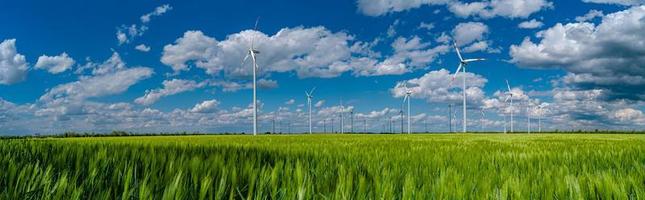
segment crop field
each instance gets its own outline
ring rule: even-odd
[[[533,134],[422,134],[400,135],[315,135],[280,135],[244,136],[240,135],[176,136],[151,136],[0,140],[0,198],[5,199],[645,199],[645,135],[599,134]]]

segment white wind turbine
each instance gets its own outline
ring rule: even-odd
[[[467,131],[467,116],[466,109],[467,111],[466,102],[466,68],[468,64],[472,62],[481,61],[486,60],[482,58],[472,59],[465,59],[461,56],[460,51],[455,42],[453,45],[460,60],[459,66],[458,67],[452,78],[451,83],[451,85],[459,72],[463,69],[462,73],[464,75],[462,80],[463,106],[463,122],[462,124],[463,128],[463,132],[466,133]]]
[[[256,85],[257,69],[259,68],[256,61],[256,55],[260,53],[259,51],[255,49],[254,44],[255,37],[253,37],[251,41],[251,45],[248,50],[248,52],[244,58],[242,62],[243,67],[245,63],[249,56],[251,57],[253,66],[253,135],[257,135],[257,101],[256,92],[257,88]],[[259,17],[257,17],[255,25],[254,30],[257,31],[257,24],[258,26]]]
[[[315,91],[316,87],[313,88],[313,89],[308,92],[306,90],[305,92],[307,99],[308,106],[309,112],[309,134],[312,134],[312,104],[313,92]]]
[[[510,101],[510,107],[509,105],[510,111],[510,132],[512,133],[514,132],[513,125],[513,111],[514,113],[513,106],[513,93],[510,87],[508,80],[506,80],[507,87],[508,91],[506,94],[508,95],[505,101],[506,103],[509,99]]]
[[[404,86],[405,90],[405,95],[403,100],[403,104],[404,106],[407,100],[407,134],[410,134],[411,132],[411,128],[410,111],[410,97],[412,93],[412,91],[407,87],[407,83],[406,82]]]

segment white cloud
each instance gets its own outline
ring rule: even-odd
[[[107,74],[96,76],[83,78],[77,81],[56,86],[40,97],[40,101],[49,102],[66,99],[83,100],[94,97],[99,97],[116,94],[126,91],[129,87],[141,80],[148,78],[153,74],[152,69],[144,67],[138,67],[134,68],[130,68]]]
[[[60,55],[56,56],[49,56],[43,55],[39,57],[35,66],[38,69],[43,69],[53,74],[56,74],[61,73],[70,69],[73,64],[74,66],[75,61],[64,52]]]
[[[641,5],[645,4],[645,0],[583,0],[583,2],[592,3],[611,4],[616,4],[628,6],[633,5]]]
[[[468,53],[480,51],[485,51],[483,50],[489,49],[489,45],[487,41],[480,41],[473,43],[465,48],[463,50],[464,53]]]
[[[150,51],[150,47],[145,45],[146,44],[140,44],[136,46],[135,49],[140,51],[143,52],[148,52]]]
[[[131,42],[134,38],[142,36],[148,29],[149,28],[145,25],[139,25],[133,24],[129,26],[123,25],[121,27],[117,28],[117,32],[116,34],[118,42],[119,45],[123,45],[122,44]]]
[[[278,88],[279,85],[278,85],[277,81],[273,80],[265,79],[259,79],[261,80],[257,80],[257,87],[261,89],[273,89]]]
[[[484,39],[489,30],[488,26],[480,22],[467,22],[465,23],[461,23],[456,26],[452,31],[453,36],[456,41],[458,46],[461,46],[469,44],[475,41],[479,41]]]
[[[128,26],[126,25],[122,25],[117,28],[116,36],[119,44],[120,45],[131,42],[137,37],[141,36],[148,30],[148,26],[146,24],[150,21],[152,16],[160,16],[166,12],[172,9],[172,7],[166,4],[156,8],[153,12],[144,15],[140,17],[142,24],[132,24]]]
[[[534,68],[561,68],[571,73],[564,79],[565,83],[584,89],[604,88],[613,94],[607,98],[628,99],[643,99],[643,96],[639,94],[640,88],[645,87],[645,74],[643,70],[645,61],[645,43],[633,41],[645,41],[645,34],[639,34],[645,32],[645,6],[639,6],[604,16],[601,23],[597,25],[585,22],[577,23],[559,24],[538,33],[539,43],[534,43],[527,37],[520,45],[512,45],[510,49],[511,61],[519,66]]]
[[[18,53],[15,45],[16,39],[8,39],[0,43],[0,84],[9,85],[20,82],[24,80],[26,76],[28,68],[25,56]]]
[[[91,70],[91,74],[94,75],[99,75],[111,73],[124,69],[125,69],[126,65],[126,63],[122,60],[120,56],[117,52],[113,52],[113,53],[110,58],[105,61],[102,63],[95,63],[90,60],[88,60],[86,64],[78,68],[75,73],[79,74],[83,74],[85,70]]]
[[[583,22],[591,20],[597,17],[603,17],[604,15],[605,14],[601,11],[597,10],[590,10],[588,13],[583,16],[576,17],[575,20],[578,22]]]
[[[325,102],[325,100],[321,100],[317,101],[314,105],[314,107],[319,108],[323,106]]]
[[[401,23],[399,19],[396,19],[388,28],[387,33],[386,31],[387,36],[391,38],[392,37],[393,37],[397,34],[396,27]]]
[[[223,75],[229,78],[248,78],[253,70],[249,65],[241,66],[240,63],[246,54],[252,38],[255,38],[256,48],[261,52],[258,56],[258,61],[260,77],[272,72],[295,72],[300,78],[315,77],[329,78],[338,76],[346,72],[353,71],[354,76],[367,76],[401,74],[412,70],[407,66],[418,67],[433,61],[436,55],[448,50],[448,46],[439,46],[431,49],[427,44],[415,43],[421,40],[414,37],[409,40],[401,39],[399,43],[394,43],[393,46],[405,43],[412,42],[404,45],[422,45],[415,48],[401,49],[394,55],[379,61],[378,54],[373,54],[363,48],[373,46],[358,42],[352,44],[354,37],[343,32],[333,33],[323,27],[317,27],[309,28],[298,27],[294,28],[284,28],[271,37],[260,32],[248,30],[230,35],[222,42],[205,35],[200,31],[188,31],[173,44],[165,45],[161,62],[172,67],[175,72],[187,70],[192,65],[206,70],[206,74],[217,75]],[[359,52],[368,52],[367,57],[361,57]]]
[[[485,98],[485,94],[482,89],[488,80],[479,75],[468,72],[464,75],[462,72],[455,78],[455,82],[451,84],[453,75],[449,71],[444,69],[434,71],[430,71],[421,77],[400,82],[393,88],[390,91],[395,98],[402,98],[405,94],[405,90],[404,85],[406,84],[412,93],[411,97],[414,98],[424,99],[428,102],[443,103],[454,103],[462,101],[461,81],[464,76],[467,78],[466,92],[468,102],[479,104]]]
[[[142,23],[148,23],[150,20],[152,16],[160,16],[167,12],[167,11],[172,10],[172,7],[170,5],[166,4],[163,5],[158,7],[156,7],[154,11],[144,15],[140,17]]]
[[[421,22],[418,26],[417,28],[420,29],[422,29],[428,31],[432,30],[435,27],[433,23],[431,23]]]
[[[615,111],[613,117],[621,122],[626,123],[634,123],[640,125],[644,125],[645,123],[645,116],[642,111],[633,109],[631,108],[624,108]]]
[[[448,0],[430,0],[408,1],[386,0],[371,1],[369,0],[358,0],[357,5],[360,12],[366,15],[371,16],[378,16],[393,12],[398,12],[420,7],[423,5],[437,5],[444,4],[448,2]]]
[[[445,0],[419,0],[413,1],[383,0],[373,1],[367,0],[357,0],[358,11],[369,16],[379,16],[391,13],[404,11],[417,8],[426,5],[444,5],[448,7],[448,9],[456,15],[462,17],[476,16],[484,18],[490,18],[498,16],[512,18],[525,18],[543,9],[549,8],[553,7],[552,3],[545,0],[495,0],[464,3],[459,1]]]
[[[519,24],[518,25],[519,28],[526,29],[533,29],[542,27],[544,24],[540,21],[535,20],[537,19],[533,19],[529,21],[524,21]]]
[[[289,105],[293,105],[295,103],[295,99],[289,99],[289,100],[284,103],[284,104]]]
[[[195,105],[191,110],[191,112],[200,113],[209,113],[213,112],[217,110],[217,106],[221,103],[219,101],[212,99],[214,100],[207,100]]]
[[[144,96],[135,99],[135,103],[147,106],[153,104],[163,97],[169,96],[188,91],[192,91],[198,88],[204,87],[207,84],[204,82],[198,83],[192,80],[173,79],[171,80],[164,80],[162,84],[163,84],[163,88],[156,89],[152,90],[147,90]]]
[[[477,16],[483,18],[490,18],[500,16],[510,18],[527,18],[532,14],[544,9],[552,8],[553,4],[545,0],[493,0],[489,1],[462,3],[457,1],[450,3],[449,8],[450,11],[461,17]]]

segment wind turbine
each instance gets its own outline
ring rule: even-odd
[[[400,123],[401,133],[400,131],[401,135],[404,131],[404,113],[402,108],[399,113],[400,115],[400,119],[401,125]]]
[[[510,85],[507,79],[506,82],[508,91],[507,94],[508,95],[505,101],[505,102],[509,100],[510,98],[510,132],[512,133],[514,132],[513,125],[513,111],[514,113],[513,106],[513,92],[511,90]]]
[[[451,83],[451,85],[459,72],[463,69],[462,73],[464,74],[462,81],[463,104],[463,122],[462,124],[463,128],[463,132],[466,133],[467,131],[467,116],[466,109],[467,111],[466,102],[466,68],[468,64],[473,62],[486,60],[482,58],[470,59],[465,59],[461,56],[460,51],[455,42],[453,45],[460,60],[459,66],[458,67],[452,78]]]
[[[405,83],[405,95],[403,100],[403,104],[405,104],[407,100],[407,134],[409,134],[411,133],[411,129],[410,112],[410,97],[412,93],[412,91],[407,87],[407,83]]]
[[[353,113],[354,115],[353,108],[350,108],[350,133],[354,133],[354,118]]]
[[[255,37],[253,37],[251,41],[251,45],[248,50],[248,52],[244,58],[242,62],[243,67],[245,63],[248,58],[251,57],[253,66],[253,120],[253,136],[257,135],[257,98],[256,94],[257,86],[256,88],[257,69],[259,68],[256,61],[256,55],[260,53],[259,51],[255,49],[254,44]],[[257,26],[259,21],[259,17],[258,17],[255,24],[254,31],[257,31]]]
[[[449,132],[452,133],[452,129],[453,125],[452,120],[453,115],[452,108],[452,104],[453,103],[449,104]]]
[[[313,92],[315,91],[316,87],[313,88],[313,89],[308,92],[306,90],[305,92],[307,99],[308,106],[309,112],[309,134],[312,134],[312,104]]]
[[[340,103],[340,110],[341,108],[340,115],[340,133],[343,134],[344,132],[344,121],[343,117],[344,109],[343,103],[341,98]]]

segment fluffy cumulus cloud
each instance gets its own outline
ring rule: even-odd
[[[482,40],[489,31],[488,26],[480,22],[467,22],[465,23],[461,23],[456,26],[452,31],[454,40],[456,41],[458,46],[469,44],[475,41]]]
[[[362,13],[369,16],[378,16],[388,14],[388,13],[399,12],[421,7],[425,5],[444,5],[448,7],[448,9],[456,15],[462,17],[468,17],[472,16],[484,18],[490,18],[498,16],[513,18],[525,18],[543,9],[550,8],[554,5],[546,0],[496,0],[469,2],[465,3],[460,1],[444,0],[427,0],[409,1],[387,0],[369,1],[371,0],[358,0],[357,2],[358,10]]]
[[[67,53],[63,52],[63,53],[57,56],[49,56],[43,55],[39,57],[35,66],[38,69],[43,69],[53,74],[56,74],[61,73],[70,69],[75,64],[75,60],[70,57],[69,57]]]
[[[195,105],[190,111],[192,112],[201,113],[208,113],[213,112],[217,110],[217,106],[221,103],[219,101],[212,99],[214,100],[207,100]]]
[[[526,29],[534,29],[542,27],[544,24],[542,22],[535,19],[533,19],[529,21],[524,21],[519,24],[518,25],[519,28]]]
[[[414,98],[424,99],[428,102],[435,103],[456,103],[462,101],[462,85],[461,80],[465,77],[467,80],[466,89],[467,99],[473,106],[480,105],[482,100],[485,99],[485,94],[482,89],[488,80],[482,76],[467,72],[466,74],[460,73],[455,77],[454,82],[452,78],[454,76],[448,70],[440,69],[441,70],[432,71],[427,73],[421,77],[400,82],[393,88],[390,91],[395,98],[403,98],[406,92],[406,88],[411,91],[411,97]]]
[[[498,53],[501,51],[497,48],[491,48],[492,41],[486,39],[489,32],[488,26],[480,22],[465,22],[457,25],[455,27],[452,31],[453,38],[457,45],[458,46],[463,47],[463,52],[467,53],[481,51],[486,51],[490,53]]]
[[[174,95],[180,93],[194,90],[205,86],[207,82],[202,82],[198,83],[192,80],[173,79],[171,80],[167,80],[163,81],[163,88],[156,89],[152,90],[147,90],[144,96],[135,99],[135,103],[148,106],[156,102],[160,99],[164,97]]]
[[[274,35],[270,36],[257,31],[248,30],[230,35],[223,42],[205,35],[200,31],[188,31],[173,44],[166,45],[163,50],[161,62],[171,67],[177,73],[188,69],[192,66],[204,69],[207,73],[215,76],[222,75],[233,78],[246,79],[253,73],[249,63],[243,67],[240,63],[246,55],[248,49],[253,41],[256,47],[260,52],[257,59],[260,76],[273,72],[295,72],[300,78],[313,77],[320,77],[327,78],[336,77],[346,72],[351,72],[356,76],[367,76],[401,74],[409,71],[415,67],[425,65],[431,62],[437,54],[447,51],[447,46],[430,47],[428,43],[421,43],[420,38],[400,39],[391,44],[395,47],[396,54],[386,58],[380,58],[380,54],[371,52],[372,45],[358,41],[354,41],[354,37],[344,32],[332,32],[323,27],[315,27],[309,28],[298,27],[294,28],[284,28]]]
[[[92,111],[98,104],[92,101],[97,98],[123,93],[133,85],[144,79],[151,77],[153,73],[152,68],[142,67],[126,67],[122,61],[118,59],[118,54],[115,54],[103,64],[108,63],[112,66],[111,70],[101,71],[101,73],[93,73],[90,75],[83,75],[79,77],[79,80],[72,82],[58,85],[46,91],[39,99],[35,105],[37,109],[34,115],[41,116],[51,116],[58,120],[68,120],[73,115],[81,115]],[[102,67],[99,65],[88,65],[91,67]],[[116,65],[124,65],[120,67],[113,67]]]
[[[512,45],[510,49],[511,61],[519,66],[533,68],[562,68],[570,73],[563,78],[564,83],[572,87],[583,90],[594,89],[605,89],[608,93],[605,98],[612,99],[644,100],[645,96],[640,92],[645,85],[645,42],[645,21],[645,6],[637,6],[626,10],[606,15],[599,24],[584,22],[577,23],[559,24],[538,33],[539,42],[535,43],[528,38],[518,45]]]
[[[596,128],[607,129],[622,129],[626,127],[642,126],[644,121],[641,111],[634,108],[635,104],[624,100],[615,101],[609,102],[605,100],[607,95],[609,95],[608,91],[604,89],[595,89],[581,90],[576,88],[564,87],[558,87],[553,90],[553,101],[548,105],[546,114],[550,119],[552,124],[556,124],[566,128],[587,130]]]
[[[0,84],[9,85],[20,82],[24,80],[26,76],[28,68],[25,56],[18,53],[16,47],[16,39],[8,39],[0,43]]]

